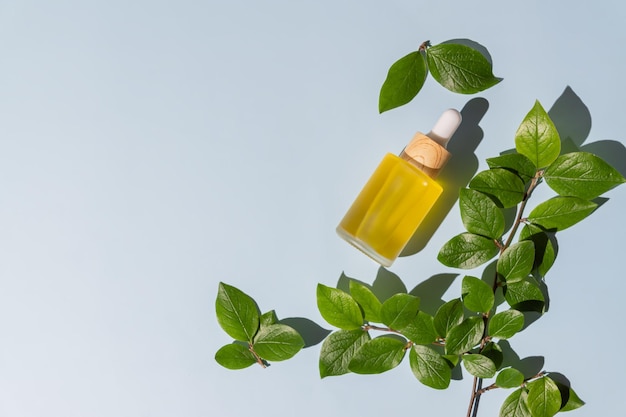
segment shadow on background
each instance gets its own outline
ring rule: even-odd
[[[459,190],[467,185],[477,170],[479,165],[478,159],[474,153],[483,138],[483,132],[478,124],[485,114],[489,106],[488,100],[482,98],[474,98],[467,103],[461,111],[462,121],[456,132],[450,140],[447,148],[452,155],[451,159],[436,180],[443,187],[443,192],[416,232],[405,247],[400,256],[409,256],[421,251],[427,244],[452,208],[459,196]]]
[[[287,325],[293,328],[301,335],[304,341],[304,348],[310,347],[318,344],[326,338],[332,331],[323,328],[311,320],[306,318],[296,317],[294,318],[286,318],[282,320],[279,320],[279,323]]]

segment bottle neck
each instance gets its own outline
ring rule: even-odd
[[[415,166],[433,179],[436,178],[440,171],[447,163],[451,156],[447,149],[434,140],[420,132],[418,132],[402,151],[400,157]]]

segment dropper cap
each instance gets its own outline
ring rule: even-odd
[[[401,153],[400,157],[412,164],[434,179],[452,155],[445,148],[449,140],[454,134],[461,122],[461,115],[456,109],[447,109],[441,116],[428,134],[428,135],[418,132]]]

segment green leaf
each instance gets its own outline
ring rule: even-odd
[[[528,277],[521,281],[508,284],[504,287],[504,295],[507,302],[510,306],[518,310],[525,311],[537,311],[541,312],[545,301],[545,299],[541,290],[534,279],[530,277]]]
[[[522,280],[531,273],[535,260],[535,253],[534,242],[526,240],[511,245],[502,253],[497,262],[497,272],[504,277],[508,284],[510,283]]]
[[[571,411],[579,408],[586,404],[585,403],[576,393],[571,387],[567,387],[569,395],[566,404],[562,407],[560,411],[564,412],[567,411]]]
[[[488,327],[488,333],[491,337],[503,339],[508,339],[512,337],[524,327],[524,315],[520,312],[511,308],[510,310],[503,311],[496,314],[490,319]]]
[[[491,169],[498,168],[503,168],[511,171],[517,174],[522,180],[525,183],[534,177],[536,172],[537,168],[530,159],[523,155],[518,153],[513,153],[511,154],[506,154],[487,159],[487,164]]]
[[[552,121],[540,103],[536,101],[533,107],[526,116],[517,130],[515,137],[515,143],[517,152],[529,158],[537,168],[542,168],[548,166],[559,156],[561,148],[561,144],[558,132]]]
[[[491,341],[485,344],[484,348],[482,349],[481,354],[487,357],[493,361],[497,369],[499,369],[504,359],[504,354],[501,347],[496,343]]]
[[[320,377],[335,376],[342,375],[350,372],[348,367],[351,360],[360,347],[370,339],[369,333],[360,329],[356,330],[342,330],[331,333],[324,341],[321,348],[319,362],[319,367]]]
[[[478,278],[470,276],[466,276],[463,280],[462,285],[462,291],[463,303],[467,309],[475,312],[486,313],[490,311],[494,304],[495,299],[493,289],[485,282]]]
[[[497,255],[498,249],[493,240],[482,236],[470,233],[463,233],[454,237],[444,244],[437,257],[440,262],[446,266],[464,269],[471,269],[480,266]]]
[[[472,375],[479,378],[489,378],[493,377],[496,373],[496,366],[492,360],[487,357],[480,354],[468,354],[462,356],[465,369]]]
[[[501,168],[496,168],[479,172],[469,183],[470,188],[492,196],[499,201],[503,208],[513,207],[522,201],[525,193],[525,184],[519,176],[509,170]]]
[[[260,322],[260,315],[258,307],[252,298],[235,287],[220,282],[218,288],[218,293],[216,301],[216,315],[219,324],[228,335],[237,340],[246,341],[251,342],[259,328]]]
[[[498,387],[505,388],[513,388],[520,387],[523,383],[525,378],[523,373],[514,368],[506,368],[499,372],[495,382]]]
[[[414,343],[424,345],[428,345],[434,342],[437,338],[437,333],[434,326],[434,317],[420,310],[414,320],[400,330],[401,333]]]
[[[414,345],[409,355],[411,370],[419,381],[425,385],[435,389],[446,389],[449,385],[451,378],[451,369],[447,360],[443,358],[440,354],[428,346]]]
[[[605,192],[625,182],[626,180],[618,171],[598,156],[585,152],[574,152],[559,156],[550,166],[548,166],[543,174],[547,184],[556,192],[562,196],[573,196],[588,200],[596,198]]]
[[[269,361],[281,361],[289,359],[299,352],[304,345],[304,341],[299,333],[291,327],[283,324],[274,324],[261,328],[255,338],[253,346],[254,351],[262,358]]]
[[[504,232],[505,226],[505,220],[503,212],[494,202],[491,198],[481,192],[470,189],[461,189],[460,193],[459,204],[462,220],[465,227],[469,232],[487,237],[493,239],[497,239],[501,237]]]
[[[380,313],[381,317],[383,323],[392,329],[397,330],[401,329],[414,320],[418,312],[420,302],[419,298],[409,294],[403,294],[399,293],[392,296],[383,303]]]
[[[466,319],[460,324],[450,329],[446,338],[446,354],[461,354],[467,352],[480,343],[483,336],[484,328],[484,322],[482,317],[473,316]]]
[[[406,340],[398,336],[390,335],[384,335],[366,342],[358,349],[348,365],[350,371],[359,374],[377,374],[385,372],[394,368],[400,364],[405,354]]]
[[[322,284],[318,284],[317,289],[317,305],[321,315],[330,324],[344,330],[352,330],[360,328],[363,324],[363,315],[357,302],[348,294],[338,289],[325,286]]]
[[[478,51],[466,45],[447,43],[433,46],[426,51],[428,63],[428,68],[434,79],[444,87],[452,92],[464,94],[473,94],[487,89],[497,84],[500,80],[493,75],[491,63]]]
[[[447,302],[440,307],[439,308],[434,317],[434,327],[439,336],[444,337],[446,336],[450,329],[460,324],[463,320],[464,313],[462,301],[458,298]]]
[[[256,363],[256,359],[247,347],[238,343],[234,343],[224,346],[217,351],[215,355],[215,360],[222,366],[228,369],[235,370],[246,368]]]
[[[560,410],[562,401],[560,392],[554,381],[547,377],[543,377],[531,382],[527,385],[528,389],[528,404],[533,417],[552,417]]]
[[[415,51],[405,56],[394,63],[389,70],[386,79],[381,88],[379,98],[379,112],[381,113],[406,104],[412,100],[421,89],[425,82],[428,72],[426,59],[423,53],[419,51]]]
[[[535,249],[535,258],[533,266],[540,275],[544,277],[555,262],[558,250],[558,244],[554,235],[549,235],[539,227],[531,224],[527,224],[523,228],[520,234],[520,240],[529,240],[533,242]]]
[[[373,292],[366,286],[354,280],[350,280],[349,285],[350,294],[362,308],[364,313],[364,317],[366,321],[381,323],[380,312],[382,304]]]
[[[528,406],[528,394],[526,390],[521,388],[511,393],[505,400],[500,410],[499,417],[533,417]]]
[[[532,210],[528,217],[528,221],[547,230],[555,230],[560,231],[572,226],[590,215],[597,207],[596,203],[575,197],[565,197],[557,196],[546,201],[540,204]]]
[[[277,323],[278,319],[276,314],[274,310],[271,310],[261,315],[260,320],[260,326],[262,327],[272,325]]]

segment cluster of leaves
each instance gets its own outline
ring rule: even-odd
[[[416,96],[423,86],[429,72],[437,82],[450,91],[463,94],[473,94],[488,89],[502,80],[494,76],[492,72],[492,65],[489,59],[478,50],[468,45],[451,41],[432,46],[428,40],[420,45],[418,51],[411,52],[394,63],[390,68],[380,91],[379,100],[379,113],[384,112],[408,103]]]
[[[487,160],[490,169],[478,173],[460,193],[459,203],[462,221],[467,231],[452,238],[441,248],[438,258],[445,266],[464,269],[476,268],[497,256],[495,276],[480,278],[469,276],[463,277],[461,296],[443,304],[433,316],[419,309],[420,299],[404,292],[381,301],[368,287],[356,281],[350,281],[349,293],[319,284],[317,292],[318,308],[325,320],[338,329],[325,340],[321,350],[319,366],[322,377],[353,373],[368,374],[385,372],[399,365],[409,350],[410,367],[419,381],[432,388],[446,389],[451,381],[454,368],[461,366],[475,378],[472,407],[483,393],[494,388],[518,388],[506,398],[500,413],[501,417],[550,417],[560,411],[572,410],[584,404],[570,386],[544,372],[526,376],[522,370],[504,364],[500,341],[509,339],[525,328],[525,312],[544,312],[548,292],[543,279],[557,257],[556,234],[584,219],[596,209],[595,198],[625,181],[622,175],[598,156],[583,152],[561,153],[561,144],[557,130],[540,103],[536,102],[524,119],[515,136],[516,151]],[[525,217],[524,212],[534,189],[544,181],[557,195],[537,205]],[[506,210],[514,210],[516,215],[507,232]],[[482,389],[483,379],[496,378],[492,385]],[[384,332],[380,336],[372,338],[371,331]]]
[[[263,367],[269,366],[269,361],[283,361],[291,358],[301,350],[304,345],[304,340],[296,330],[289,326],[279,322],[274,310],[261,314],[259,309],[254,299],[235,287],[220,282],[216,302],[216,314],[218,322],[224,331],[235,340],[231,343],[220,348],[215,355],[215,360],[221,365],[229,369],[242,369],[257,363]]]

